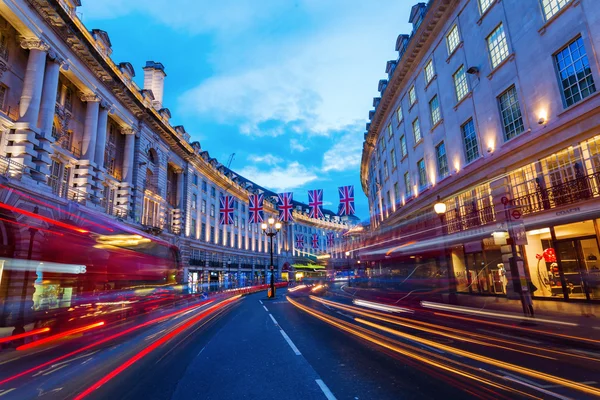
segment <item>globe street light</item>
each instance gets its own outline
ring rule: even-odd
[[[437,201],[434,205],[434,209],[435,213],[439,216],[440,220],[441,231],[443,244],[443,252],[442,259],[446,265],[447,269],[449,284],[449,301],[452,305],[457,303],[456,292],[456,286],[453,274],[453,268],[451,264],[447,258],[446,251],[447,251],[445,239],[442,237],[448,232],[445,228],[445,214],[447,210],[447,207],[445,203],[441,201],[440,197],[438,195]]]
[[[274,275],[273,254],[273,237],[277,235],[280,230],[282,226],[280,222],[275,222],[275,218],[271,217],[267,219],[268,224],[263,222],[261,225],[262,232],[269,237],[270,247],[270,268],[271,272],[270,287],[270,293],[269,297],[274,299],[275,295]]]

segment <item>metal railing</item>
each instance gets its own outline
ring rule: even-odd
[[[10,158],[0,155],[0,175],[12,178],[20,179],[23,173],[27,168],[23,165],[14,161]]]
[[[452,233],[470,229],[483,225],[485,225],[495,221],[495,214],[493,204],[479,209],[474,201],[473,203],[460,208],[455,208],[447,211],[445,218],[447,232]]]

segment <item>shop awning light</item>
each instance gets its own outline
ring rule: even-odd
[[[550,228],[540,228],[542,229],[537,229],[529,231],[527,231],[527,234],[530,235],[538,235],[543,234],[550,233]]]

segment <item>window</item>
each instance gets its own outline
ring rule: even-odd
[[[582,38],[579,37],[567,45],[565,48],[555,55],[555,61],[556,63],[565,106],[568,107],[585,98],[596,91],[594,82],[590,66],[583,42]]]
[[[442,142],[436,146],[436,155],[439,179],[445,178],[448,174],[448,165],[446,151],[444,142]]]
[[[473,119],[471,119],[463,125],[461,127],[465,152],[466,163],[470,163],[479,157],[479,151],[476,133],[475,131]]]
[[[509,53],[506,37],[502,24],[500,24],[486,39],[492,65],[492,68],[496,68],[500,63],[506,59]]]
[[[441,119],[441,115],[438,96],[437,95],[433,97],[429,103],[430,112],[432,124],[433,125],[435,126]]]
[[[200,239],[205,241],[206,239],[206,225],[207,224],[203,223],[201,225]]]
[[[567,4],[571,0],[542,0],[542,6],[545,18],[548,20]]]
[[[405,193],[405,195],[408,199],[411,195],[411,182],[409,172],[406,172],[404,175]]]
[[[190,233],[190,237],[195,238],[196,238],[196,219],[191,219]]]
[[[384,164],[384,171],[385,179],[387,180],[389,177],[389,171],[387,161],[384,161],[383,166]]]
[[[234,227],[237,227],[238,225],[238,217],[236,214],[234,217]]]
[[[246,211],[245,203],[242,203],[241,206],[241,211],[244,212]]]
[[[393,147],[392,150],[390,152],[390,157],[392,168],[393,169],[395,169],[397,166],[397,164],[395,150]]]
[[[395,203],[397,204],[400,197],[399,186],[398,182],[397,181],[394,185],[394,189]]]
[[[435,73],[433,64],[433,60],[429,60],[425,67],[425,79],[427,84],[428,84],[433,80]]]
[[[403,107],[399,106],[396,112],[397,118],[399,124],[403,119],[403,115],[402,108]]]
[[[211,226],[210,229],[210,242],[214,243],[215,241],[215,228]]]
[[[388,138],[391,139],[393,135],[393,132],[391,123],[389,123],[387,127],[388,134]]]
[[[468,88],[466,76],[465,69],[464,65],[460,65],[462,66],[454,73],[453,77],[455,88],[457,99],[457,101],[461,101],[468,93],[469,89]]]
[[[6,34],[6,32],[1,32],[0,35],[0,57],[4,59],[6,61],[8,61],[8,38]]]
[[[501,114],[505,140],[509,140],[521,134],[524,130],[524,126],[516,90],[514,86],[505,92],[498,97]]]
[[[201,213],[206,213],[206,200],[202,200],[201,203]]]
[[[425,164],[424,159],[420,159],[417,164],[418,174],[418,178],[419,188],[423,188],[427,186],[427,180]]]
[[[417,100],[415,87],[413,86],[412,86],[409,91],[409,103],[411,107],[415,104]]]
[[[420,128],[420,124],[418,118],[414,120],[412,125],[415,144],[418,144],[422,139]]]
[[[210,216],[213,217],[215,216],[215,205],[213,204],[211,204],[210,212]]]
[[[5,102],[6,98],[7,88],[5,85],[0,84],[0,110],[5,111],[3,110],[7,110],[5,107]]]
[[[215,187],[211,186],[211,197],[215,197],[216,196],[216,192]]]
[[[407,147],[405,135],[402,135],[400,139],[401,155],[403,159],[407,154]]]
[[[392,204],[390,191],[388,190],[386,193],[387,202],[386,207],[387,208],[391,207],[391,203]]]
[[[479,0],[480,11],[482,15],[483,15],[495,0]]]
[[[245,218],[242,218],[241,223],[241,229],[244,230],[246,225],[245,224],[246,220],[245,222]]]
[[[197,205],[197,196],[196,194],[192,194],[192,198],[191,207],[192,209],[196,209]]]
[[[380,150],[385,151],[386,149],[386,143],[383,137],[381,137],[380,140]]]
[[[460,39],[457,25],[454,25],[451,29],[446,38],[447,46],[448,50],[448,54],[451,55],[455,50],[458,46],[460,42]]]
[[[202,190],[203,192],[207,192],[207,182],[204,180],[203,179],[202,186]]]
[[[197,186],[198,184],[198,175],[194,173],[193,176],[193,184]]]

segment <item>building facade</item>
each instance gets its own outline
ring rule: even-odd
[[[600,109],[599,84],[600,10],[594,0],[433,0],[415,5],[411,11],[412,33],[397,36],[398,59],[387,62],[387,78],[379,82],[380,97],[375,98],[366,131],[361,166],[361,182],[369,200],[373,237],[389,237],[394,246],[379,246],[374,238],[362,253],[365,259],[378,260],[384,254],[424,265],[431,271],[446,267],[459,292],[506,295],[515,294],[509,278],[516,274],[530,279],[534,286],[533,295],[540,298],[600,300],[599,228],[600,206]],[[525,264],[522,272],[511,271],[507,260],[512,251],[506,242],[509,231]],[[450,262],[435,261],[427,250],[442,249]],[[434,211],[434,203],[445,203],[442,224]],[[444,241],[432,237],[444,233]]]
[[[166,74],[163,63],[148,61],[143,68],[143,88],[134,82],[136,71],[129,62],[114,62],[111,57],[111,43],[107,32],[85,27],[76,15],[80,0],[2,0],[0,4],[0,154],[1,203],[51,218],[55,210],[69,210],[73,204],[91,214],[109,218],[136,232],[164,240],[179,248],[184,269],[182,280],[189,283],[263,281],[267,278],[269,263],[269,241],[259,225],[249,223],[248,202],[250,194],[263,194],[265,218],[277,217],[276,194],[240,176],[212,157],[198,142],[190,141],[190,135],[183,126],[172,124],[170,111],[163,102]],[[312,262],[320,255],[327,254],[334,259],[343,256],[324,240],[328,231],[339,237],[348,227],[349,222],[326,210],[323,218],[309,218],[307,204],[294,202],[293,221],[285,224],[274,240],[276,272],[278,277],[291,270],[290,266]],[[0,257],[26,257],[29,234],[26,227],[18,223],[19,216],[4,208],[0,212]],[[219,224],[219,198],[224,195],[234,196],[234,224],[224,225]],[[33,201],[16,200],[9,188],[27,194]],[[294,233],[305,234],[305,248],[297,248]],[[309,246],[311,234],[318,234],[317,246]],[[0,298],[12,290],[2,286]]]

